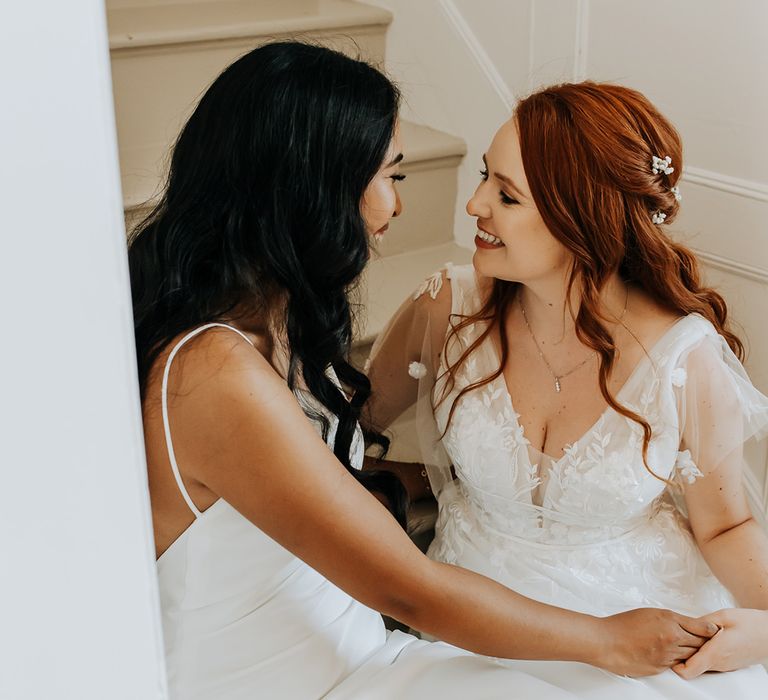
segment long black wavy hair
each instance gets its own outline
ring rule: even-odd
[[[400,92],[380,71],[365,63],[324,47],[295,42],[262,45],[234,62],[211,84],[182,130],[173,149],[166,186],[156,207],[129,235],[129,260],[140,387],[144,399],[148,375],[159,354],[179,333],[243,310],[268,316],[279,302],[290,353],[287,381],[293,391],[300,374],[312,395],[338,420],[333,453],[365,488],[385,494],[400,525],[405,526],[406,495],[401,482],[390,472],[361,472],[350,465],[350,449],[362,406],[370,394],[370,381],[347,361],[353,333],[349,295],[370,257],[369,239],[359,206],[365,189],[381,166],[395,132]],[[331,365],[352,399],[348,401],[326,373]],[[387,439],[372,431],[365,436],[386,451]],[[320,422],[326,439],[330,427],[328,419],[320,413],[311,417]]]

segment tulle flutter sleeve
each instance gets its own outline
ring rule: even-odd
[[[684,489],[704,479],[716,482],[725,499],[731,491],[741,490],[745,474],[750,473],[763,480],[768,454],[768,398],[754,387],[742,365],[721,336],[712,332],[706,334],[684,351],[671,370],[670,379],[676,394],[681,440],[675,477]]]
[[[386,429],[407,409],[416,406],[416,430],[421,458],[427,470],[433,492],[437,495],[447,481],[451,479],[449,461],[441,445],[432,410],[431,396],[452,309],[452,296],[450,278],[451,265],[427,278],[403,303],[374,343],[365,369],[373,387],[363,419],[378,430]]]
[[[400,415],[418,400],[420,381],[434,375],[439,359],[439,354],[447,328],[451,307],[451,296],[450,283],[445,283],[447,271],[443,270],[435,273],[425,280],[420,287],[408,296],[373,344],[365,369],[372,383],[372,394],[368,404],[367,417],[374,426],[380,429],[386,428]]]

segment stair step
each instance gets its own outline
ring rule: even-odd
[[[395,255],[418,248],[429,247],[453,241],[455,203],[458,189],[457,168],[466,152],[466,146],[463,140],[431,128],[407,122],[401,122],[401,133],[405,157],[400,171],[408,178],[398,186],[403,206],[403,214],[390,222],[390,227],[378,249],[382,256]]]
[[[402,121],[401,128],[405,157],[400,170],[409,177],[399,187],[404,207],[402,216],[392,221],[379,249],[382,256],[395,255],[415,248],[432,246],[453,240],[453,218],[457,184],[456,169],[467,149],[462,140],[431,128]],[[124,150],[121,154],[121,173],[127,227],[144,214],[162,186],[168,155],[168,146],[151,145],[138,148]]]
[[[157,160],[163,158],[200,96],[219,73],[237,58],[261,43],[280,38],[296,38],[321,43],[377,63],[383,63],[386,30],[392,18],[390,12],[349,0],[314,0],[312,13],[307,11],[307,0],[296,5],[290,2],[239,0],[190,0],[176,4],[107,7],[116,121],[127,208],[132,208],[155,193],[158,171]],[[132,180],[149,176],[149,182],[140,184]]]
[[[372,342],[381,331],[408,295],[416,290],[424,279],[450,262],[457,264],[465,264],[471,262],[473,251],[459,246],[452,242],[432,247],[415,250],[372,260],[366,270],[360,291],[360,303],[365,312],[358,320],[357,346],[363,346]]]
[[[392,20],[392,14],[383,9],[348,0],[319,0],[296,3],[274,0],[214,0],[198,1],[108,8],[109,44],[113,55],[126,50],[150,47],[156,48],[182,44],[243,39],[268,38],[301,33],[346,33],[367,30],[376,33],[384,32]]]

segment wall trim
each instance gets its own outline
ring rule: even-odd
[[[691,166],[683,168],[683,180],[690,183],[763,202],[768,202],[768,184],[734,177],[725,174]]]
[[[714,253],[696,248],[693,249],[696,255],[702,262],[716,269],[737,275],[737,276],[759,282],[768,285],[768,270],[763,269],[748,265]]]
[[[475,34],[467,23],[460,11],[452,0],[439,0],[439,4],[444,14],[456,33],[463,42],[473,57],[476,63],[498,96],[509,112],[513,110],[516,100],[512,91],[496,68],[492,60]]]
[[[536,12],[535,8],[536,4],[535,0],[529,0],[529,6],[528,11],[529,15],[528,38],[528,88],[529,92],[533,90],[534,86],[534,80],[533,76],[534,72],[535,52],[535,40]]]
[[[589,41],[589,20],[590,0],[577,0],[575,31],[574,58],[574,65],[573,78],[574,82],[579,82],[585,80],[587,76],[587,61]]]

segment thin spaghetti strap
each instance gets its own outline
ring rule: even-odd
[[[229,329],[237,333],[253,346],[252,341],[242,332],[236,328],[222,323],[209,323],[195,329],[186,334],[172,349],[166,361],[163,376],[161,394],[163,423],[166,443],[169,459],[178,488],[191,511],[197,519],[202,513],[195,505],[188,493],[182,480],[176,459],[170,432],[168,412],[167,390],[170,368],[174,358],[182,346],[191,339],[204,331],[213,327],[221,327]]]

